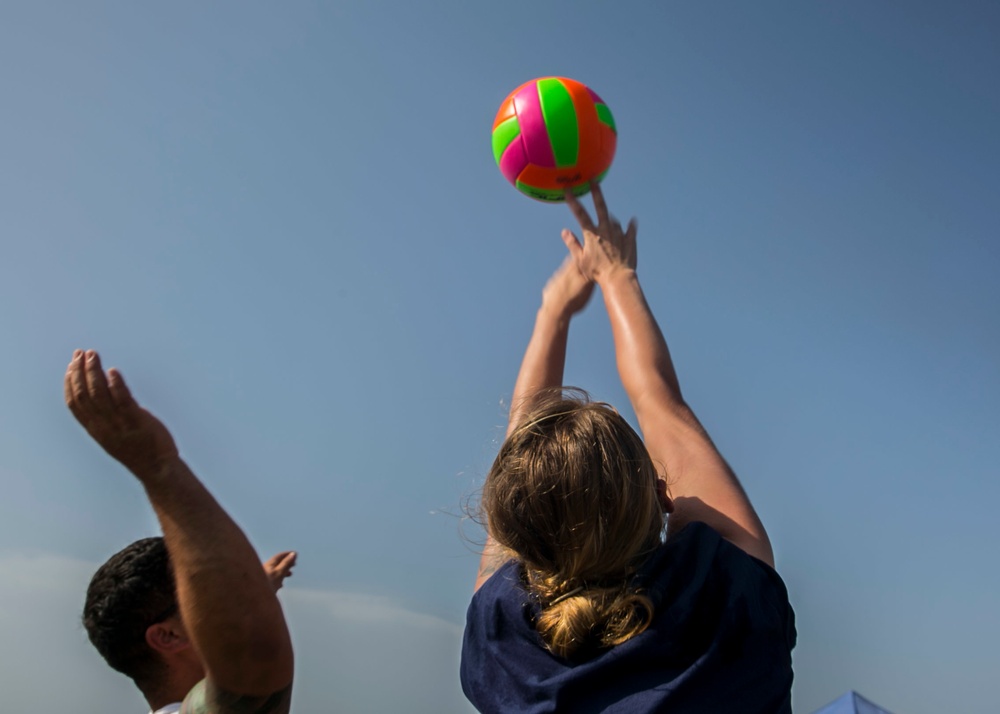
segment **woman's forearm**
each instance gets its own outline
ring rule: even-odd
[[[765,562],[774,563],[766,533],[742,486],[683,397],[666,341],[644,297],[634,270],[617,270],[600,281],[614,337],[617,364],[623,385],[633,406],[648,449],[653,459],[663,466],[674,506],[669,528],[674,531],[695,520],[709,523],[725,537]]]
[[[653,396],[678,405],[684,404],[679,383],[666,341],[646,301],[637,276],[634,270],[619,270],[600,282],[612,330],[616,353],[616,362],[623,385],[641,421],[643,401]]]
[[[537,312],[534,328],[517,376],[512,394],[507,433],[509,435],[519,422],[526,411],[530,410],[533,398],[542,390],[562,386],[568,338],[570,315],[560,314],[559,309],[544,305]]]
[[[543,304],[537,314],[535,324],[518,373],[511,399],[507,431],[508,437],[532,406],[532,400],[541,390],[560,386],[562,382],[571,314],[560,315],[559,311]],[[480,561],[480,566],[474,586],[475,591],[502,565],[509,556],[493,539],[489,533],[487,523],[487,539]]]
[[[570,322],[573,316],[585,307],[591,296],[594,286],[593,282],[581,274],[573,260],[569,257],[552,276],[543,290],[542,303],[537,313],[532,333],[519,369],[511,399],[507,433],[508,437],[531,409],[535,398],[542,390],[557,388],[562,385]],[[481,559],[479,572],[475,584],[476,591],[504,561],[507,555],[489,534],[487,525],[487,539]]]

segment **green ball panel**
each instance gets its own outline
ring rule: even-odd
[[[511,117],[496,127],[492,134],[492,145],[495,161],[499,167],[503,153],[506,149],[520,134],[520,128],[516,117]]]
[[[555,78],[538,80],[538,91],[542,112],[557,167],[568,167],[576,164],[579,150],[579,133],[576,112],[571,95],[561,81]]]
[[[550,202],[561,202],[565,201],[565,195],[563,190],[551,190],[543,189],[528,185],[518,180],[516,185],[517,189],[526,195],[541,201]],[[589,183],[583,183],[572,188],[573,195],[582,196],[589,192],[590,188]]]
[[[617,135],[617,131],[613,116],[609,108],[604,104],[596,104],[595,106],[597,111],[598,117],[601,122],[609,126],[613,132]]]

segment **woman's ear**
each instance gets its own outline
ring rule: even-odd
[[[657,496],[662,508],[663,512],[668,514],[674,512],[674,506],[673,501],[668,494],[668,490],[666,482],[664,479],[657,479]]]
[[[172,654],[180,652],[191,647],[191,643],[187,636],[179,617],[172,617],[149,626],[145,633],[145,641],[154,651],[164,654]]]

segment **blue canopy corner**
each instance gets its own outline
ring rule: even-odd
[[[812,714],[892,714],[892,713],[868,700],[853,690],[846,693],[834,701],[816,711]]]

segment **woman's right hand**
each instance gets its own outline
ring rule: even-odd
[[[566,200],[582,229],[583,243],[568,229],[563,230],[562,237],[580,272],[586,277],[600,284],[621,271],[634,272],[637,264],[636,236],[637,226],[634,218],[629,221],[627,228],[623,230],[621,223],[610,215],[599,185],[595,182],[590,185],[598,221],[595,225],[586,209],[571,192],[567,191]]]
[[[561,265],[549,279],[543,289],[542,298],[543,308],[550,310],[560,317],[568,319],[583,309],[587,304],[593,292],[594,282],[582,274],[572,256],[567,256]]]

